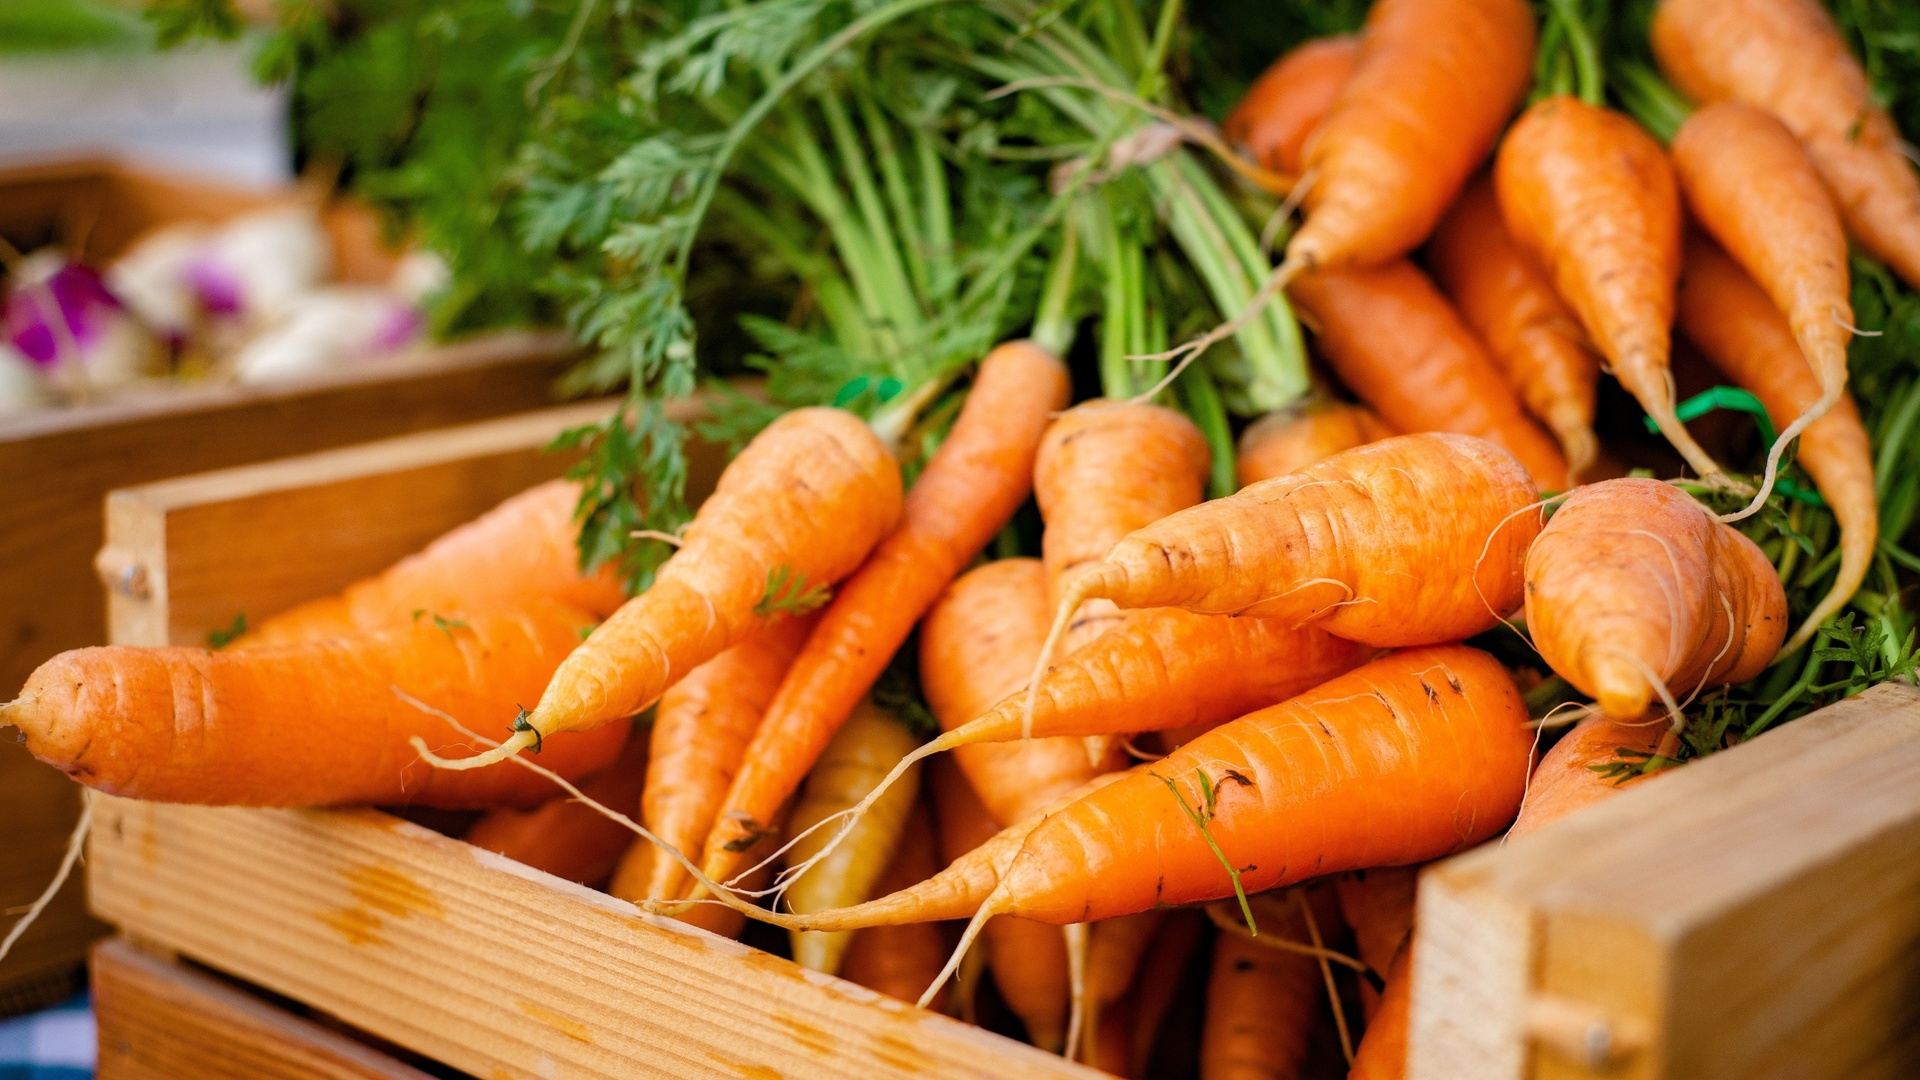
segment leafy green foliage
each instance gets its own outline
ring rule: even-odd
[[[143,24],[136,15],[106,0],[9,0],[0,6],[0,54],[40,52],[79,48],[96,49],[136,48],[147,44],[154,37],[154,27]]]
[[[830,599],[830,591],[825,584],[809,584],[804,573],[796,571],[790,566],[784,564],[771,568],[763,595],[753,610],[756,617],[769,620],[777,615],[797,616],[805,614],[822,606]]]
[[[222,649],[247,632],[248,624],[245,612],[238,612],[229,627],[210,631],[207,636],[208,646],[215,650]]]
[[[896,718],[917,736],[924,740],[937,736],[942,728],[925,700],[919,679],[918,660],[919,637],[917,631],[893,656],[871,690],[873,703]]]

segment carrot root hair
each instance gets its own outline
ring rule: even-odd
[[[986,898],[967,925],[955,949],[944,966],[916,1003],[919,1008],[928,1008],[941,987],[954,975],[988,921],[1009,906],[1010,900],[1003,887],[996,887],[995,891]]]
[[[495,743],[490,749],[472,757],[456,759],[444,758],[430,750],[423,739],[416,736],[409,740],[423,760],[434,768],[452,771],[463,771],[481,768],[518,756],[522,750],[538,747],[543,735],[536,730],[528,727],[515,731],[506,741]],[[470,737],[491,742],[465,728],[438,710],[430,710],[452,722]],[[404,694],[400,695],[418,707],[422,704]]]
[[[67,848],[53,878],[41,893],[25,910],[0,943],[0,962],[4,960],[14,946],[36,922],[67,882],[84,849],[85,842],[91,831],[95,804],[93,791],[81,787],[83,805],[81,814],[70,836]]]
[[[1738,511],[1717,516],[1722,523],[1736,522],[1753,514],[1762,508],[1775,486],[1780,460],[1786,447],[1809,427],[1829,412],[1839,401],[1844,391],[1844,383],[1824,387],[1821,397],[1778,435],[1769,450],[1760,487],[1748,505]]]
[[[1089,944],[1089,929],[1087,923],[1073,923],[1062,927],[1068,961],[1070,996],[1069,1022],[1063,1051],[1068,1060],[1079,1060],[1082,1056],[1082,1044],[1088,1034],[1088,1000],[1087,963]]]
[[[1068,588],[1062,597],[1052,625],[1037,657],[1032,675],[1028,683],[1022,709],[1022,740],[1031,739],[1040,683],[1048,669],[1052,658],[1079,608],[1103,586],[1098,573],[1094,572],[1081,576]]]
[[[1316,919],[1304,890],[1294,892],[1294,897],[1304,918],[1328,995],[1346,1064],[1351,1068],[1354,1056],[1353,1043],[1339,994],[1324,947]]]
[[[831,823],[842,822],[839,831],[814,855],[781,871],[770,888],[746,895],[761,896],[771,894],[781,897],[796,879],[830,855],[843,842],[859,819],[912,767],[932,755],[967,743],[965,739],[950,738],[955,732],[948,732],[917,748],[902,758],[870,792],[853,805],[829,815],[792,837],[759,863],[740,872],[733,880],[737,881],[764,867],[785,854],[803,839]]]

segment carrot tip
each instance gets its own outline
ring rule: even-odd
[[[476,769],[498,763],[516,755],[521,751],[535,746],[539,739],[539,734],[530,727],[516,732],[498,746],[472,757],[456,759],[443,758],[429,749],[424,739],[414,735],[409,741],[422,759],[435,768],[456,771]]]

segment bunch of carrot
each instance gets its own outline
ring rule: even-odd
[[[1311,40],[1277,60],[1212,137],[1107,79],[1041,78],[1052,104],[1092,131],[1131,107],[1285,193],[1302,216],[1263,285],[1202,265],[1212,296],[1245,295],[1223,324],[1157,356],[1187,366],[1218,341],[1278,341],[1296,310],[1325,369],[1307,394],[1229,431],[1212,376],[1145,378],[1133,347],[1165,341],[1144,283],[1149,251],[1098,187],[1159,157],[1110,137],[1060,183],[1059,241],[1026,339],[1006,340],[950,385],[943,375],[866,415],[824,404],[787,410],[747,442],[637,597],[572,560],[574,487],[538,487],[376,578],[273,619],[225,650],[84,649],[50,661],[3,710],[35,754],[100,789],[142,798],[276,805],[410,802],[489,809],[469,839],[661,913],[736,935],[747,918],[788,930],[794,958],[921,1004],[1000,1023],[1041,1045],[1123,1075],[1144,1075],[1184,970],[1204,972],[1200,1076],[1302,1077],[1317,1058],[1369,1078],[1404,1070],[1417,866],[1503,834],[1516,836],[1773,724],[1849,642],[1881,678],[1914,670],[1911,628],[1895,597],[1914,485],[1881,509],[1920,403],[1859,408],[1848,391],[1856,291],[1849,241],[1920,285],[1920,181],[1841,35],[1815,0],[1661,0],[1653,14],[1650,68],[1621,68],[1627,112],[1607,106],[1604,60],[1572,2],[1556,2],[1544,33],[1525,0],[1376,0],[1357,36]],[[1750,396],[1773,436],[1746,458],[1687,429],[1678,393],[1695,353]],[[1222,207],[1186,159],[1150,175],[1184,244],[1195,244]],[[1105,297],[1097,395],[1075,394],[1074,296]],[[1016,62],[1064,70],[1093,38],[1039,21]],[[514,759],[534,755],[629,822],[565,801]],[[1799,565],[1815,513],[1837,534],[1828,556]],[[1272,206],[1247,186],[1243,232]],[[1623,436],[1643,413],[1665,445]],[[1731,728],[1736,699],[1760,715]]]

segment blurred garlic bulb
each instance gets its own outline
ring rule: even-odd
[[[312,374],[403,350],[417,341],[423,324],[417,309],[386,290],[371,287],[337,286],[318,290],[297,299],[286,317],[248,342],[238,353],[234,371],[241,382],[258,383]]]
[[[289,204],[257,211],[238,217],[219,228],[185,270],[201,306],[210,314],[233,317],[257,325],[266,325],[287,315],[298,297],[322,284],[330,270],[332,246],[315,210],[305,204]]]
[[[159,341],[120,304],[93,270],[67,261],[56,251],[40,251],[14,266],[4,310],[7,341],[56,384],[76,395],[119,386],[157,372],[162,355]]]
[[[49,404],[51,397],[35,366],[25,355],[8,343],[0,342],[0,416],[31,411]]]
[[[104,279],[112,293],[153,330],[176,342],[184,338],[192,328],[200,301],[187,272],[210,243],[211,231],[204,223],[188,222],[167,226],[147,233],[108,268]]]
[[[388,288],[404,300],[419,307],[430,297],[446,289],[453,279],[451,269],[437,253],[423,249],[415,248],[407,251],[397,262],[389,280]]]

